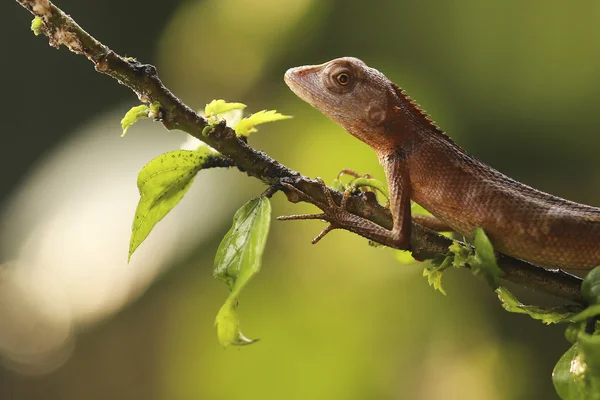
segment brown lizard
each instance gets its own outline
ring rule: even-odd
[[[476,227],[483,227],[497,251],[541,266],[587,270],[600,265],[600,208],[569,201],[543,192],[509,178],[467,153],[447,136],[401,89],[377,70],[369,67],[359,59],[347,57],[333,60],[320,65],[291,68],[285,73],[285,81],[294,93],[340,125],[347,131],[374,149],[385,171],[388,182],[393,228],[389,230],[347,211],[344,202],[339,206],[329,197],[328,204],[316,204],[323,210],[322,214],[286,216],[279,219],[320,219],[331,223],[316,240],[335,228],[347,229],[371,240],[398,249],[409,250],[411,219],[410,200],[418,202],[438,220],[430,220],[428,225],[439,228],[445,225],[460,234],[470,238]],[[288,184],[288,189],[303,194]]]

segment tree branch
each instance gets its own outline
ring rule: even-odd
[[[237,168],[251,176],[259,179],[268,185],[273,185],[281,189],[282,182],[292,185],[306,194],[313,203],[326,203],[325,193],[319,183],[284,166],[263,153],[252,148],[237,137],[234,131],[223,124],[217,126],[205,137],[202,133],[208,122],[183,103],[162,84],[154,66],[141,63],[134,59],[120,56],[98,41],[82,29],[77,23],[48,0],[16,0],[24,7],[41,19],[42,24],[38,31],[49,37],[51,46],[58,47],[64,45],[74,52],[86,56],[94,65],[96,70],[112,77],[135,92],[140,100],[147,103],[160,102],[161,108],[158,118],[168,130],[177,129],[188,133],[214,148],[233,161]],[[498,253],[498,263],[505,273],[505,279],[533,290],[538,290],[563,299],[585,304],[580,292],[581,279],[559,270],[547,270]],[[452,241],[413,222],[411,244],[415,258],[421,260],[432,259],[446,254]],[[390,230],[393,222],[389,211],[377,203],[373,196],[352,195],[348,202],[348,210],[355,214],[368,219]],[[337,203],[341,203],[342,193],[327,188]],[[300,200],[287,190],[287,199],[294,203]]]

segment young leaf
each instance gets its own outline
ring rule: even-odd
[[[256,132],[255,126],[260,124],[293,118],[290,116],[283,115],[273,110],[262,110],[248,117],[244,118],[237,123],[233,128],[238,136],[247,136],[251,133]]]
[[[130,109],[121,120],[121,125],[123,132],[121,137],[124,137],[128,130],[130,126],[134,124],[138,120],[142,118],[148,118],[149,107],[144,104],[141,105],[137,106]]]
[[[207,104],[204,111],[206,117],[210,118],[217,117],[217,118],[221,115],[233,110],[241,110],[247,107],[246,105],[241,103],[229,103],[224,100],[220,99],[218,100],[214,100]]]
[[[441,287],[441,273],[450,266],[458,268],[470,266],[471,270],[474,275],[482,274],[487,281],[496,289],[498,286],[497,279],[503,275],[503,271],[497,266],[494,253],[493,248],[482,229],[477,228],[474,233],[474,238],[475,248],[457,241],[454,241],[449,247],[450,254],[443,261],[444,268],[438,271],[430,268],[430,271],[424,272],[424,276],[428,276],[430,282],[433,286],[438,285]]]
[[[249,201],[238,210],[234,216],[233,225],[224,237],[220,244],[215,257],[214,268],[214,277],[227,283],[230,289],[229,297],[219,311],[215,321],[217,327],[219,340],[223,346],[248,344],[254,342],[241,334],[239,327],[239,321],[236,310],[237,298],[250,279],[260,270],[262,256],[270,226],[271,212],[270,200],[264,197],[260,197]]]
[[[497,265],[493,247],[484,231],[480,228],[476,228],[474,232],[474,238],[475,256],[471,259],[469,263],[475,275],[481,273],[487,282],[494,288],[498,288],[499,285],[498,280],[505,274]]]
[[[509,290],[501,286],[495,290],[502,304],[503,308],[510,312],[525,314],[534,319],[539,320],[546,324],[550,324],[571,321],[574,314],[579,308],[576,306],[565,305],[565,306],[545,308],[533,306],[528,306],[521,303],[516,298]]]
[[[153,102],[149,105],[149,109],[148,116],[149,118],[156,119],[160,118],[160,110],[161,106],[160,102]]]
[[[180,201],[191,185],[197,173],[206,163],[211,158],[218,157],[218,153],[208,147],[203,147],[196,151],[180,150],[166,153],[154,159],[144,166],[139,174],[137,183],[140,194],[140,200],[137,207],[132,227],[129,252],[129,259],[137,248],[146,238],[155,225]]]
[[[474,249],[470,246],[462,244],[455,240],[449,247],[450,253],[454,255],[453,262],[453,266],[457,268],[466,267],[474,256]]]
[[[424,269],[423,272],[423,276],[427,277],[429,285],[444,295],[446,295],[446,293],[442,286],[441,279],[445,270],[453,266],[453,257],[454,256],[450,255],[443,258],[438,258],[431,261],[431,266]]]
[[[44,23],[42,19],[38,16],[37,16],[32,20],[31,25],[31,29],[35,36],[38,36],[40,33],[41,35],[41,30],[44,26]]]

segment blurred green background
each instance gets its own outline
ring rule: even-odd
[[[165,239],[190,244],[159,258],[161,239],[146,247],[138,262],[118,270],[143,273],[146,260],[155,260],[155,270],[117,306],[107,306],[112,290],[103,291],[102,299],[93,298],[95,315],[78,318],[78,296],[70,296],[68,332],[57,361],[38,368],[35,357],[16,360],[9,344],[25,337],[48,336],[55,314],[45,313],[47,326],[38,324],[10,298],[0,299],[0,307],[13,317],[0,320],[0,399],[556,399],[551,381],[552,367],[568,346],[561,327],[547,327],[524,316],[504,312],[492,291],[466,271],[450,271],[445,277],[446,298],[429,287],[421,275],[422,265],[402,266],[395,261],[393,250],[369,247],[364,239],[345,232],[333,232],[315,247],[309,241],[323,226],[317,222],[273,222],[261,272],[239,299],[243,332],[262,341],[249,347],[221,349],[212,322],[227,293],[225,285],[212,279],[212,260],[220,239],[229,227],[235,209],[264,189],[261,184],[233,170],[200,172],[219,178],[195,183],[196,198],[213,217],[177,231],[178,223],[163,221]],[[250,137],[250,144],[304,174],[332,179],[343,167],[384,177],[373,152],[293,95],[281,80],[286,68],[347,56],[359,57],[407,90],[462,147],[509,176],[568,199],[600,206],[599,128],[600,86],[600,2],[588,0],[575,3],[536,1],[407,1],[315,0],[93,1],[56,0],[85,29],[119,53],[155,64],[164,83],[189,105],[200,110],[214,97],[246,103],[250,111],[273,108],[296,118],[266,126]],[[15,2],[0,3],[0,31],[3,123],[0,138],[0,206],[9,220],[20,197],[51,215],[56,197],[40,187],[46,162],[78,154],[70,171],[91,163],[98,169],[89,181],[101,180],[108,196],[117,195],[118,163],[134,159],[133,172],[157,154],[175,149],[186,135],[161,131],[159,124],[143,122],[133,127],[125,139],[120,139],[119,116],[138,102],[129,90],[94,71],[88,61],[63,49],[56,51],[29,31],[31,16]],[[86,244],[59,249],[51,262],[63,265],[67,253],[93,262],[115,246],[100,247],[111,236],[91,223],[80,233]],[[19,257],[17,249],[37,223],[35,218],[27,224],[5,222],[0,258],[14,272],[29,259]],[[64,149],[96,134],[120,144],[128,151],[109,151],[94,142],[83,150]],[[72,273],[87,274],[72,290],[91,293],[98,278],[85,261]],[[76,200],[83,194],[68,176],[52,175],[63,196]],[[289,204],[278,194],[273,201],[275,215],[312,211],[310,206]],[[133,197],[115,223],[127,232],[136,203]],[[547,304],[553,300],[516,289],[525,301]],[[77,222],[93,217],[93,211],[67,210]],[[63,223],[46,230],[42,239],[62,235]],[[39,308],[25,290],[19,292],[31,311]],[[135,193],[134,175],[120,182]],[[196,212],[192,199],[187,204],[188,216]]]

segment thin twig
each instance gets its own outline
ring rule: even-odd
[[[311,203],[326,203],[326,196],[318,182],[286,167],[262,152],[255,150],[238,138],[233,130],[223,125],[218,125],[205,137],[202,133],[208,122],[183,103],[162,84],[153,65],[139,63],[136,59],[121,57],[87,33],[71,18],[47,0],[16,0],[44,23],[39,30],[50,38],[50,45],[57,47],[64,45],[74,52],[86,56],[94,65],[96,70],[112,77],[135,92],[140,100],[147,103],[158,101],[161,105],[160,119],[167,130],[177,129],[188,133],[216,149],[232,161],[239,170],[272,186],[280,187],[282,182],[293,186],[305,193]],[[498,263],[504,271],[506,280],[565,299],[584,304],[580,291],[581,279],[561,271],[547,270],[504,255],[498,255]],[[415,258],[423,260],[436,258],[447,253],[451,240],[413,222],[411,245]],[[368,219],[388,229],[393,225],[389,211],[371,198],[363,195],[352,195],[348,201],[348,209],[353,213]],[[336,203],[341,204],[342,193],[328,188]],[[290,201],[298,202],[292,193],[285,191]]]

